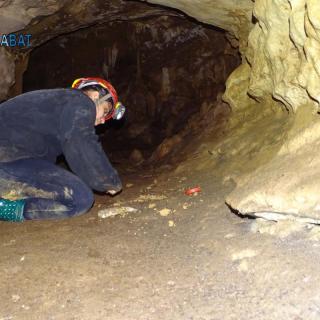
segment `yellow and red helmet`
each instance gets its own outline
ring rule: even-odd
[[[81,90],[82,89],[89,86],[99,86],[107,90],[111,97],[113,103],[113,107],[114,109],[118,102],[118,96],[116,91],[112,85],[107,81],[101,78],[95,77],[87,77],[85,78],[80,78],[75,80],[72,85],[72,88]]]

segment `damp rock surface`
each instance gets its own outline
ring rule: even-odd
[[[319,223],[320,219],[320,199],[318,189],[320,157],[318,153],[319,147],[320,126],[315,116],[299,113],[293,121],[292,125],[288,131],[285,139],[279,150],[275,153],[270,161],[264,165],[257,168],[250,173],[240,176],[237,180],[238,185],[234,191],[226,197],[226,202],[233,208],[243,214],[247,214],[260,217],[262,216],[277,220],[287,219],[308,220],[315,223]],[[257,160],[261,154],[256,154]]]
[[[247,38],[251,23],[251,16],[253,5],[252,1],[246,0],[235,1],[233,0],[214,0],[216,1],[200,0],[193,1],[187,0],[146,0],[149,2],[175,8],[180,10],[202,22],[213,25],[230,32],[234,37],[243,41]]]
[[[0,47],[0,72],[2,76],[0,81],[1,85],[0,86],[0,102],[6,99],[9,91],[10,86],[14,84],[15,78],[15,73],[14,75],[15,67],[14,58],[2,47]]]

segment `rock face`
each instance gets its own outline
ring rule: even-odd
[[[0,100],[5,99],[8,92],[8,88],[14,83],[15,79],[15,66],[14,62],[13,57],[9,55],[9,54],[5,49],[0,47],[0,72],[1,76],[0,85]]]
[[[242,176],[237,180],[238,186],[228,197],[227,202],[230,206],[244,214],[254,215],[275,220],[286,218],[294,219],[299,218],[309,219],[320,222],[319,210],[320,206],[320,197],[318,191],[318,183],[320,174],[319,165],[320,159],[318,145],[320,140],[319,119],[317,109],[320,98],[320,77],[319,61],[320,55],[320,2],[311,0],[285,1],[260,0],[255,2],[254,12],[257,22],[249,35],[248,48],[246,55],[248,63],[241,66],[228,80],[228,88],[225,98],[231,103],[235,110],[244,111],[244,104],[266,109],[273,99],[279,101],[291,114],[290,119],[293,123],[289,127],[280,149],[274,154],[269,162],[250,173]],[[258,102],[253,103],[238,90],[233,90],[239,83],[241,88]]]
[[[241,48],[246,46],[247,37],[251,26],[251,20],[253,4],[252,0],[146,0],[149,2],[175,8],[180,10],[202,22],[218,27],[229,32],[240,41]]]
[[[41,1],[39,0],[33,1],[31,6],[30,1],[20,0],[0,0],[0,35],[12,33],[22,30],[35,18],[41,16],[45,16],[53,14],[65,4],[68,0],[62,0],[58,1],[54,0]],[[0,101],[8,98],[10,88],[15,82],[15,57],[18,53],[9,53],[6,47],[0,47],[0,73],[5,76],[0,78]]]
[[[298,0],[280,1],[260,0],[255,2],[254,12],[257,22],[249,36],[246,57],[251,68],[248,92],[258,100],[262,100],[266,95],[270,95],[284,104],[288,110],[296,110],[300,106],[313,103],[311,97],[319,102],[320,96],[319,78],[320,72],[318,61],[320,45],[320,2],[313,0]]]
[[[32,19],[40,16],[44,16],[51,15],[63,6],[68,0],[44,0],[38,0],[32,1],[31,5],[29,1],[21,0],[0,0],[0,30],[1,34],[6,34],[18,31],[25,28]]]
[[[242,65],[229,79],[230,87],[237,88],[230,83],[235,84],[245,79],[249,82],[246,86],[245,91],[258,102],[266,104],[271,98],[280,102],[289,111],[295,111],[301,106],[316,107],[320,100],[320,91],[319,82],[320,70],[318,65],[320,45],[320,13],[320,2],[312,0],[291,0],[287,1],[257,0],[252,11],[256,21],[248,37],[248,46],[245,53],[245,60]],[[225,96],[228,101],[236,109],[245,107],[244,102],[233,98],[234,94],[230,89]]]
[[[261,217],[272,220],[293,219],[302,219],[307,222],[311,222],[320,223],[320,197],[319,192],[320,170],[320,157],[318,151],[320,147],[320,125],[319,120],[315,121],[309,121],[312,116],[299,112],[298,117],[292,126],[288,131],[286,140],[271,161],[254,171],[237,179],[238,185],[236,189],[229,195],[226,201],[229,205],[243,214]],[[304,123],[301,123],[301,119],[305,119]]]

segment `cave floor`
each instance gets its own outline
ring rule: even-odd
[[[92,210],[83,216],[61,221],[36,221],[19,224],[0,222],[1,245],[0,319],[169,319],[320,319],[320,276],[318,270],[320,259],[319,242],[309,236],[311,231],[304,227],[292,232],[262,233],[255,220],[241,218],[231,212],[224,203],[224,196],[234,188],[233,184],[222,180],[213,171],[193,172],[190,167],[183,174],[165,173],[160,176],[148,171],[138,174],[128,173],[123,177],[124,185],[131,184],[117,197],[98,196]],[[137,213],[103,219],[97,216],[98,211],[114,204],[140,209]],[[195,197],[185,196],[183,189],[195,185],[200,185],[203,191]],[[166,208],[173,211],[167,216],[162,216],[159,211]]]

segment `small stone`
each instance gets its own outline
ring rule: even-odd
[[[248,262],[245,258],[244,260],[241,260],[241,261],[237,268],[239,270],[237,271],[243,272],[247,272],[249,268]]]
[[[175,227],[176,225],[173,220],[169,220],[168,223],[169,227]]]
[[[173,211],[171,209],[165,208],[159,211],[159,212],[161,216],[167,216]]]
[[[21,307],[25,310],[29,310],[31,308],[27,305],[22,305]]]
[[[109,208],[101,210],[98,212],[98,216],[103,219],[105,218],[112,217],[117,215],[121,215],[123,216],[129,213],[134,213],[138,212],[138,210],[134,208],[130,207],[115,207],[113,208]]]
[[[18,302],[20,300],[20,296],[15,294],[13,294],[12,297],[13,302]]]
[[[121,206],[121,203],[120,202],[116,202],[112,205],[115,207],[117,207]]]
[[[155,201],[163,200],[167,198],[165,195],[161,195],[147,194],[143,194],[138,197],[138,198],[133,201],[136,202],[140,202]]]
[[[188,209],[191,205],[187,203],[184,203],[182,207],[184,210]]]
[[[151,209],[155,208],[156,206],[156,204],[154,203],[150,203],[152,204],[149,204],[148,208]]]
[[[134,184],[130,183],[128,183],[127,182],[126,187],[129,188],[133,187]]]
[[[251,249],[246,249],[232,254],[232,259],[233,261],[237,260],[241,260],[245,258],[251,258],[257,255],[257,252]]]
[[[144,160],[144,158],[141,151],[137,149],[134,149],[130,155],[129,160],[130,158],[130,161],[136,164],[139,164],[143,162]]]
[[[225,235],[224,238],[227,239],[233,238],[235,235],[232,233]]]

